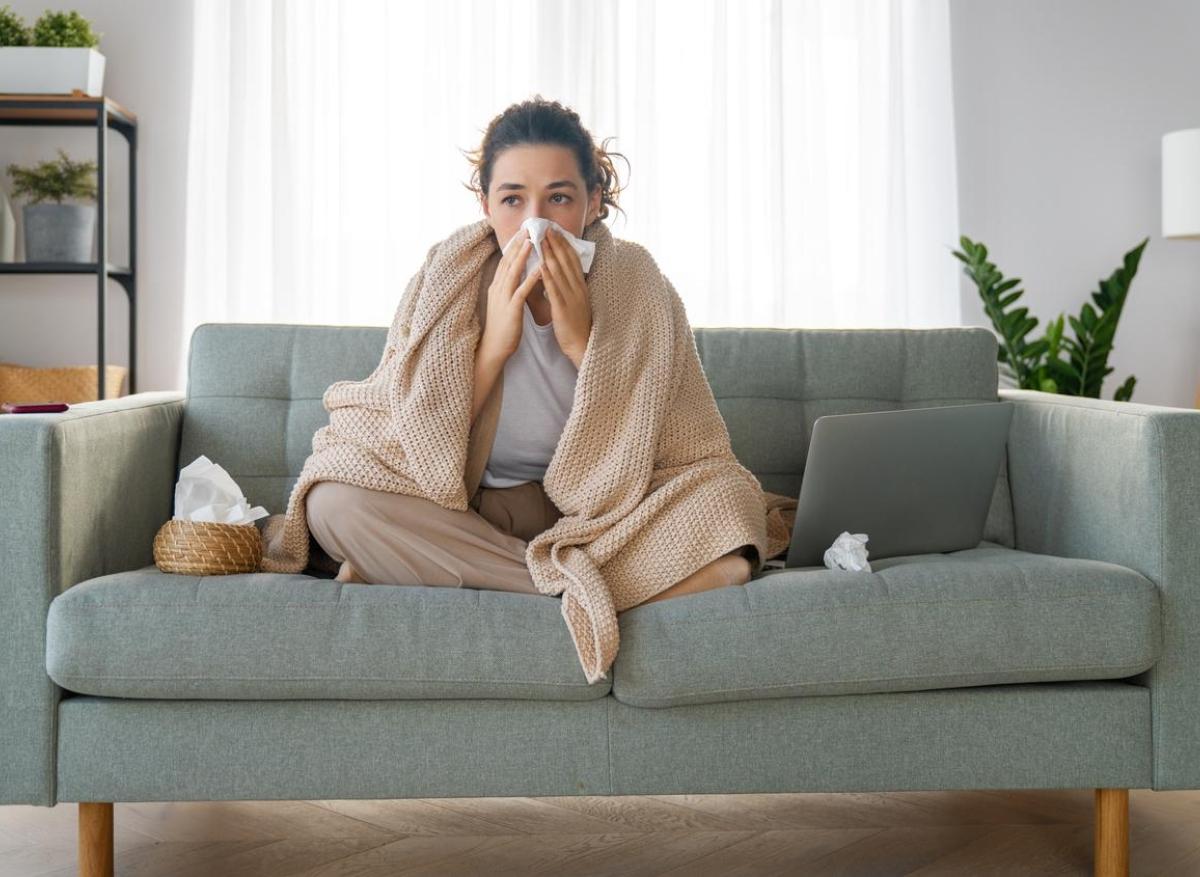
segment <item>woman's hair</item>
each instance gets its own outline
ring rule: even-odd
[[[489,123],[479,148],[466,154],[473,167],[471,183],[464,185],[482,199],[486,198],[491,183],[494,162],[503,151],[514,146],[544,144],[565,146],[574,152],[590,199],[593,190],[599,185],[601,193],[601,204],[596,219],[607,218],[609,205],[624,213],[616,201],[621,189],[611,156],[620,156],[629,165],[628,160],[622,153],[606,151],[607,137],[599,147],[595,144],[591,135],[582,125],[578,113],[556,102],[536,95],[531,99],[511,105]]]

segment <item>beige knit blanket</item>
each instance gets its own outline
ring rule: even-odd
[[[573,406],[543,480],[544,491],[564,514],[553,526],[528,542],[526,560],[533,582],[544,595],[562,595],[562,611],[589,684],[605,678],[618,649],[617,613],[643,602],[727,552],[750,542],[758,549],[758,565],[787,548],[791,526],[781,511],[795,508],[795,498],[765,493],[756,477],[737,460],[702,366],[682,301],[644,246],[614,237],[600,220],[585,228],[584,237],[598,245],[586,282],[594,325],[578,373]],[[330,422],[318,430],[285,512],[268,518],[263,530],[265,571],[297,573],[306,569],[310,549],[304,497],[316,482],[328,480],[423,497],[455,511],[469,509],[464,473],[470,429],[475,353],[482,332],[476,312],[480,268],[499,247],[487,220],[461,227],[432,248],[402,296],[379,364],[365,380],[332,383],[322,397]]]

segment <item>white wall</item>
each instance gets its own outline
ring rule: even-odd
[[[1001,269],[1026,281],[1025,302],[1041,320],[1077,310],[1125,252],[1145,235],[1151,238],[1119,327],[1105,397],[1131,372],[1138,376],[1135,401],[1190,407],[1200,374],[1200,243],[1160,238],[1160,135],[1176,128],[1200,126],[1200,63],[1195,40],[1200,31],[1200,2],[1178,0],[951,0],[962,232],[987,244]],[[80,0],[73,5],[103,33],[101,47],[109,60],[105,91],[140,115],[139,203],[139,390],[178,389],[174,372],[179,349],[187,343],[178,325],[182,287],[191,0]],[[95,362],[95,283],[92,277],[8,277],[0,278],[0,360],[36,365]],[[94,135],[82,130],[0,128],[0,167],[52,157],[60,143],[76,158],[92,154]],[[126,364],[125,298],[116,284],[109,284],[108,361]],[[124,141],[111,134],[110,166],[113,195],[124,193]],[[124,204],[116,197],[110,229],[115,260],[124,253]],[[987,326],[974,288],[963,280],[964,322]],[[30,22],[44,10],[44,0],[8,0]]]
[[[1200,242],[1161,238],[1160,154],[1162,133],[1200,125],[1200,2],[1186,0],[950,0],[959,178],[960,227],[965,235],[984,242],[1001,271],[1025,280],[1026,295],[1020,300],[1042,321],[1029,337],[1038,337],[1047,321],[1062,312],[1074,314],[1138,241],[1150,237],[1118,328],[1103,396],[1107,399],[1130,372],[1138,376],[1133,401],[1191,408],[1200,374]],[[963,279],[964,323],[989,326],[974,286]]]
[[[178,389],[175,371],[178,349],[185,344],[179,323],[183,278],[184,208],[190,62],[191,0],[73,0],[69,6],[50,5],[50,9],[77,9],[102,35],[99,49],[106,57],[105,93],[139,116],[138,193],[138,391]],[[0,277],[0,360],[34,366],[96,363],[96,276],[4,276]],[[0,170],[12,163],[27,165],[55,157],[59,145],[75,160],[94,158],[96,138],[92,128],[34,128],[0,127]],[[123,264],[127,253],[126,152],[124,137],[112,131],[108,138],[111,260]],[[109,282],[105,360],[112,364],[128,365],[127,307],[120,285]],[[46,0],[4,0],[31,25],[47,8]],[[0,185],[11,194],[12,178],[0,172]]]

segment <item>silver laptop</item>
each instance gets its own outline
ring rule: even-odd
[[[1013,402],[993,402],[823,416],[815,420],[785,567],[824,566],[823,555],[842,531],[868,534],[868,561],[894,556],[952,551],[976,547],[981,541],[1011,422]]]

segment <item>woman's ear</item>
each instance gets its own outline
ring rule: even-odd
[[[601,189],[597,183],[589,200],[589,207],[586,212],[585,225],[590,224],[598,216],[601,204]]]

